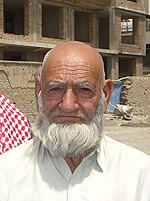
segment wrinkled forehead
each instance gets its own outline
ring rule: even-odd
[[[42,72],[43,76],[51,75],[56,73],[71,74],[77,74],[81,72],[89,75],[93,77],[94,76],[97,78],[101,77],[103,65],[101,60],[100,59],[100,58],[93,57],[89,55],[81,55],[83,56],[76,54],[65,54],[61,55],[56,55],[52,57],[51,55],[45,59],[44,64],[43,62]]]
[[[93,65],[83,61],[76,61],[72,62],[68,61],[58,61],[60,62],[55,62],[50,64],[50,67],[48,63],[47,63],[45,67],[45,71],[44,69],[42,75],[42,79],[45,83],[47,80],[47,82],[55,80],[57,80],[65,82],[71,82],[73,83],[85,81],[94,82],[100,82],[101,78],[101,74],[99,69],[99,73]]]

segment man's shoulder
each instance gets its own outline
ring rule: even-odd
[[[29,174],[31,169],[29,168],[33,166],[34,169],[35,165],[36,163],[37,165],[37,159],[38,157],[41,153],[43,148],[42,147],[41,142],[37,137],[33,137],[32,139],[26,142],[25,142],[18,146],[0,155],[0,181],[1,179],[0,186],[0,199],[1,201],[1,196],[3,197],[4,195],[4,199],[2,200],[7,200],[7,196],[9,193],[9,189],[11,185],[14,181],[15,183],[17,179],[20,178],[24,177],[25,172],[26,170],[28,175]],[[6,195],[6,199],[5,197]]]
[[[29,163],[29,161],[34,160],[34,158],[37,158],[37,155],[40,153],[39,148],[41,151],[41,142],[37,137],[33,137],[32,139],[26,142],[25,142],[18,146],[6,152],[1,155],[0,156],[0,178],[3,178],[5,181],[10,182],[8,181],[12,178],[11,177],[18,167],[18,166],[20,167]]]
[[[121,164],[129,164],[129,167],[131,164],[131,167],[135,165],[135,166],[137,165],[139,167],[150,167],[150,156],[141,151],[127,145],[120,142],[109,137],[104,135],[102,141],[101,139],[100,151],[103,156],[104,159],[106,160],[113,161],[117,160],[120,161]]]
[[[1,155],[0,156],[0,165],[1,163],[0,169],[5,168],[5,165],[6,163],[8,168],[9,166],[9,169],[14,168],[16,164],[19,159],[27,156],[32,152],[33,152],[33,149],[37,148],[38,145],[39,147],[39,140],[35,137],[29,140],[30,141],[25,142],[18,146],[6,152]]]

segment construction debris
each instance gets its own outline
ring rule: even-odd
[[[119,116],[126,120],[131,120],[132,116],[133,107],[126,105],[122,105],[118,104],[115,106],[114,115],[115,115]]]

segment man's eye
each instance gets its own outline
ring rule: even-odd
[[[86,91],[84,92],[88,91],[87,92],[92,90],[88,88],[80,88],[81,91]]]
[[[78,89],[80,93],[89,93],[93,91],[89,88],[87,87],[86,87],[82,87]]]
[[[53,97],[58,98],[60,97],[58,96],[61,96],[65,91],[66,90],[62,87],[53,87],[49,89],[48,94],[50,97],[55,98]]]
[[[88,99],[92,98],[95,94],[93,90],[91,88],[85,87],[81,87],[77,89],[79,90],[76,91],[76,94],[79,96],[77,97],[82,97]]]
[[[55,88],[51,88],[50,91],[62,91],[62,88],[60,87],[53,87]]]

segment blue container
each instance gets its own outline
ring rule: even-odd
[[[107,108],[107,112],[110,113],[114,113],[114,111],[115,107],[113,107],[117,105],[115,104],[120,104],[120,95],[122,87],[122,83],[120,81],[118,82],[113,83],[113,91],[111,96],[110,101]]]

